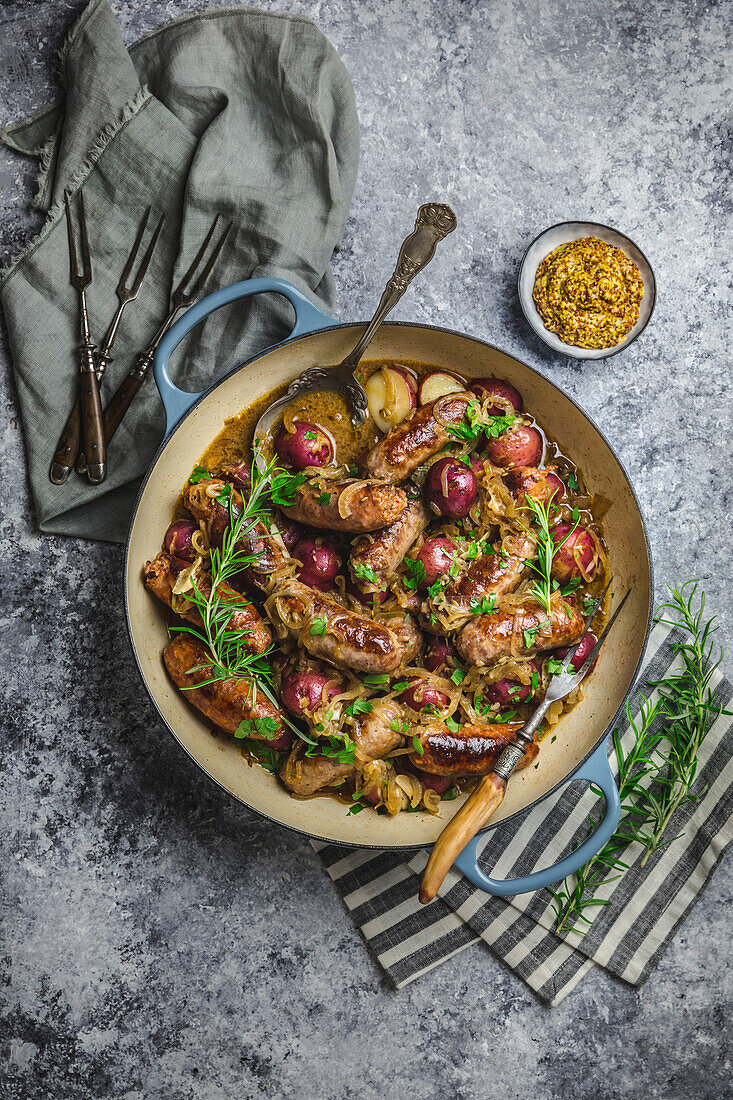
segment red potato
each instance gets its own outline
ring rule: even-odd
[[[371,374],[364,386],[367,395],[369,411],[379,430],[386,434],[405,419],[416,404],[416,384],[405,370],[384,367]]]
[[[485,377],[474,381],[471,385],[471,390],[477,394],[481,400],[487,397],[499,398],[508,403],[516,413],[521,413],[523,408],[523,399],[518,390],[509,383],[493,377]],[[502,405],[491,405],[487,410],[488,415],[497,416],[507,415],[507,409]]]
[[[531,685],[525,685],[521,681],[510,678],[505,678],[485,687],[486,698],[492,703],[496,703],[503,707],[508,707],[528,701],[535,693],[536,689]],[[535,672],[539,673],[541,666],[535,659],[531,664]],[[536,681],[539,688],[539,674]]]
[[[415,558],[422,564],[425,573],[425,577],[420,587],[424,591],[438,579],[448,572],[455,558],[456,550],[456,543],[448,537],[437,536],[425,541]]]
[[[324,702],[329,701],[342,690],[341,684],[323,674],[311,671],[302,672],[290,671],[283,675],[280,691],[280,699],[284,707],[296,718],[303,718],[307,712],[311,714]]]
[[[439,775],[430,773],[422,770],[414,765],[414,770],[417,776],[425,788],[434,790],[441,796],[446,793],[455,782],[455,777],[451,775]]]
[[[535,428],[525,424],[505,432],[496,438],[489,440],[486,450],[486,455],[493,464],[505,468],[520,466],[537,466],[541,461],[543,449],[543,442],[541,433]]]
[[[292,432],[288,431],[284,425],[279,430],[274,441],[274,448],[279,457],[296,471],[300,471],[308,467],[324,467],[333,459],[334,449],[331,439],[318,425],[305,421],[297,421]]]
[[[417,400],[418,388],[418,382],[415,376],[406,368],[395,364],[391,369],[402,376],[402,377],[412,392],[415,398],[413,402],[413,408]]]
[[[572,660],[571,665],[574,671],[578,671],[589,655],[597,641],[597,637],[592,632],[588,632],[581,640],[575,655]],[[552,656],[559,660],[563,661],[569,652],[571,647],[564,647],[555,650]],[[598,659],[597,655],[591,666],[589,671],[593,671],[596,666]]]
[[[403,596],[400,607],[412,614],[417,614],[421,608],[422,602],[422,596],[417,592],[414,591]]]
[[[322,591],[327,591],[333,587],[333,582],[342,568],[342,558],[336,546],[327,540],[317,537],[306,536],[297,543],[292,552],[292,556],[301,563],[301,567],[298,571],[298,577],[304,584]]]
[[[249,493],[252,483],[251,474],[251,466],[245,461],[234,464],[228,464],[222,467],[221,472],[221,476],[232,483],[239,492]]]
[[[451,519],[459,519],[467,516],[478,495],[478,483],[474,471],[462,462],[449,458],[443,458],[430,467],[425,483],[425,496],[430,507],[433,512]]]
[[[409,686],[397,696],[398,701],[417,711],[430,707],[441,709],[447,705],[449,700],[448,696],[423,679],[418,678],[411,681]]]
[[[482,478],[485,472],[485,458],[477,454],[470,455],[470,467],[478,482]]]
[[[275,525],[279,533],[288,552],[292,554],[292,552],[297,543],[307,536],[307,529],[296,522],[281,514],[275,516]]]
[[[421,380],[418,394],[420,405],[425,405],[451,393],[464,392],[466,383],[450,372],[436,371],[428,374]]]
[[[571,523],[563,523],[553,528],[552,533],[553,541],[557,547],[552,565],[552,575],[563,584],[580,576],[587,582],[594,578],[600,559],[595,539],[589,531],[581,527],[576,527],[574,531]]]
[[[435,672],[455,669],[460,662],[456,651],[452,644],[446,638],[432,637],[427,644],[423,661],[423,665],[428,671]]]
[[[164,537],[164,547],[167,552],[177,558],[190,563],[195,562],[196,554],[192,540],[194,535],[199,529],[198,523],[187,520],[179,520],[170,525]]]

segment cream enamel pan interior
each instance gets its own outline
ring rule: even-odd
[[[348,817],[344,805],[330,796],[301,801],[290,797],[276,779],[258,766],[249,766],[233,741],[211,735],[208,726],[168,679],[161,656],[168,639],[166,610],[145,589],[140,575],[145,562],[157,554],[182,484],[204,450],[222,428],[225,420],[311,365],[339,362],[354,345],[361,326],[339,325],[280,345],[235,371],[204,396],[175,429],[155,459],[142,488],[130,532],[125,569],[126,605],[132,644],[145,684],[162,718],[191,758],[215,781],[250,808],[285,826],[335,843],[382,848],[424,846],[433,843],[462,800],[442,804],[440,818],[421,813],[380,816],[368,810]],[[574,772],[599,742],[623,704],[643,654],[650,620],[651,566],[642,518],[626,475],[605,439],[578,407],[538,373],[512,357],[480,341],[442,329],[410,324],[385,324],[375,338],[368,358],[411,359],[455,370],[468,377],[495,375],[515,385],[523,395],[527,409],[533,412],[585,474],[590,490],[611,502],[603,519],[614,578],[614,605],[628,588],[633,593],[603,648],[596,671],[586,683],[584,698],[555,729],[556,741],[543,740],[537,770],[533,766],[514,776],[494,825],[543,798]]]

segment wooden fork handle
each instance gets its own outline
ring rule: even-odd
[[[93,484],[100,484],[106,478],[106,450],[103,415],[95,364],[93,349],[84,347],[82,351],[82,367],[80,377],[80,393],[82,436],[88,479]]]
[[[448,871],[459,854],[502,804],[508,782],[503,777],[492,772],[481,780],[459,811],[448,824],[434,845],[422,879],[419,895],[420,900],[424,905],[434,898]]]
[[[50,468],[49,475],[52,483],[59,485],[66,481],[81,451],[81,397],[77,398],[59,439]]]
[[[105,409],[104,418],[105,439],[108,444],[119,426],[142,383],[153,360],[154,351],[151,347],[144,352],[140,354],[135,364],[113,395]]]

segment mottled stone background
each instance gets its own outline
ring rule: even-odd
[[[634,990],[595,972],[557,1010],[546,1009],[480,945],[397,994],[386,985],[306,842],[268,826],[203,781],[159,723],[135,672],[122,620],[119,548],[37,536],[33,526],[13,385],[3,347],[1,621],[4,645],[2,842],[3,948],[1,1095],[27,1099],[256,1097],[585,1097],[715,1098],[730,1094],[732,860],[721,867],[650,981]],[[345,240],[335,263],[342,318],[368,316],[419,201],[436,196],[454,204],[461,226],[397,310],[399,316],[449,325],[491,340],[546,372],[585,407],[613,440],[635,481],[649,525],[659,584],[700,576],[713,610],[731,621],[730,575],[730,166],[731,4],[634,0],[459,2],[445,0],[301,0],[290,7],[314,18],[340,52],[354,79],[362,128],[361,170]],[[630,350],[603,363],[583,366],[549,353],[524,322],[514,293],[517,265],[527,241],[549,223],[579,216],[614,224],[634,236],[656,267],[660,293],[652,325]],[[82,5],[80,0],[4,0],[0,8],[0,114],[5,121],[44,104],[55,90],[54,51]],[[0,148],[1,263],[17,252],[40,223],[28,210],[34,166]],[[112,0],[128,42],[202,0]]]

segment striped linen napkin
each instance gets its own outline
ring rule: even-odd
[[[427,851],[401,852],[347,849],[322,842],[312,844],[377,959],[399,989],[481,939],[545,1001],[557,1005],[595,964],[632,984],[640,984],[653,969],[733,838],[733,717],[721,713],[700,748],[694,791],[700,799],[679,808],[669,826],[668,837],[681,836],[640,866],[643,849],[635,843],[622,856],[630,869],[595,893],[612,903],[586,911],[593,921],[586,934],[556,933],[552,895],[546,889],[508,899],[488,896],[455,871],[449,873],[435,901],[424,907],[417,901],[418,883],[428,856]],[[557,862],[587,836],[587,820],[599,804],[592,791],[574,783],[563,793],[542,803],[519,821],[500,826],[488,834],[479,860],[484,871],[500,878],[520,876]],[[683,638],[679,629],[657,624],[651,634],[644,666],[631,702],[632,715],[637,716],[641,697],[648,696],[647,682],[661,679],[681,663],[672,646]],[[716,672],[711,682],[718,704],[729,710],[733,691],[731,684]],[[625,752],[633,744],[634,736],[625,715],[618,727]]]

